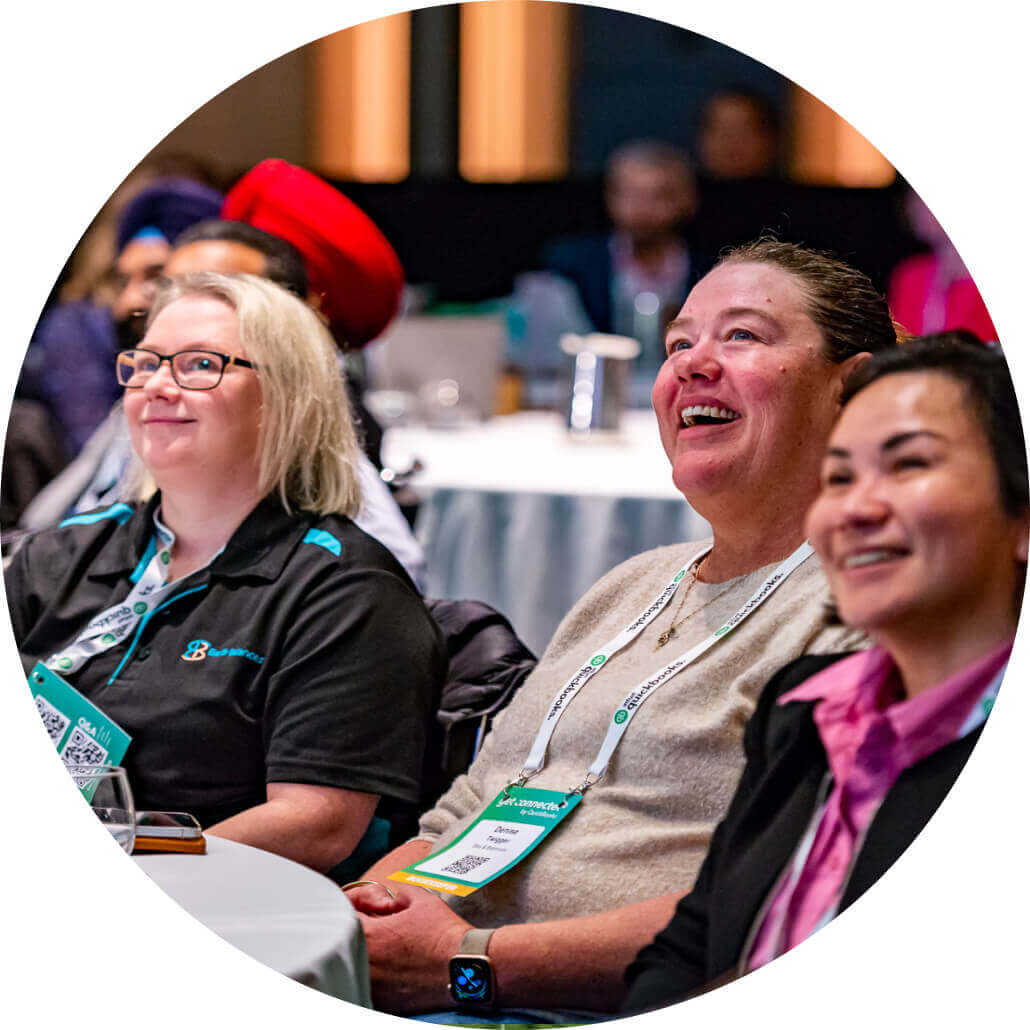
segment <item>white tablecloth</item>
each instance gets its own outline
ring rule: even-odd
[[[366,947],[361,927],[349,901],[333,882],[301,865],[265,851],[209,836],[206,855],[141,854],[134,857],[141,869],[176,902],[205,926],[251,957],[297,981],[344,1000],[366,1006],[371,1006]]]
[[[503,611],[527,645],[540,655],[559,622],[581,595],[606,572],[625,559],[653,547],[706,537],[710,529],[675,489],[652,411],[629,411],[617,435],[572,439],[557,414],[523,413],[452,429],[393,427],[385,435],[383,453],[387,466],[404,471],[416,457],[425,467],[411,482],[422,499],[415,532],[426,553],[429,596],[477,599]]]

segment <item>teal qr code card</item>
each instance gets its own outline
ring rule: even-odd
[[[38,711],[49,736],[66,765],[120,765],[132,739],[121,727],[62,678],[38,661],[27,679]]]

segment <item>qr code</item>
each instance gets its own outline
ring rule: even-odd
[[[465,855],[442,868],[442,873],[449,873],[459,875],[465,875],[491,859],[489,857],[470,855]]]
[[[108,756],[108,750],[79,728],[75,727],[60,754],[66,765],[100,765],[105,764]]]
[[[64,734],[70,722],[69,718],[62,713],[43,697],[38,695],[35,699],[36,707],[52,742],[57,746]]]

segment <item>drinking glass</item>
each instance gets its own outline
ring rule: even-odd
[[[83,795],[91,805],[94,812],[122,848],[128,853],[132,853],[135,837],[135,808],[125,769],[118,766],[69,766],[69,771]]]

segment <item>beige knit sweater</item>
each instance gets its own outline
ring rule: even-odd
[[[742,732],[766,680],[784,664],[803,654],[852,650],[866,645],[861,635],[844,627],[825,627],[823,606],[829,595],[817,557],[811,555],[755,613],[690,666],[650,695],[634,716],[602,782],[590,790],[578,808],[521,864],[465,899],[448,899],[460,914],[479,927],[576,917],[673,892],[686,892],[692,886],[716,824],[728,804],[743,765]],[[467,775],[460,777],[421,822],[419,836],[438,847],[454,839],[520,770],[544,715],[558,689],[595,650],[618,633],[657,596],[672,576],[704,546],[704,542],[656,549],[626,561],[599,581],[564,619],[539,664],[497,721]],[[660,653],[655,652],[658,636],[672,621],[682,594],[678,593],[646,630],[595,675],[569,705],[552,736],[546,766],[530,785],[564,791],[581,782],[600,747],[613,713],[632,687],[715,630],[746,601],[776,565],[771,565],[725,584],[694,583],[679,617],[695,612]]]

